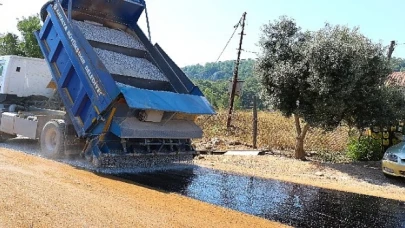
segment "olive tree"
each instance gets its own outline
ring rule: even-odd
[[[301,31],[294,20],[286,17],[282,17],[263,26],[259,44],[261,48],[257,68],[270,104],[276,109],[288,117],[293,116],[295,121],[296,137],[295,158],[300,159],[305,159],[304,141],[309,127],[318,127],[327,130],[333,130],[343,122],[359,128],[369,124],[380,122],[382,118],[376,112],[387,105],[391,107],[384,111],[396,118],[398,108],[405,102],[399,95],[384,87],[384,82],[390,71],[390,65],[384,54],[386,49],[380,44],[374,43],[360,33],[357,28],[351,29],[344,26],[332,26],[327,24],[318,31],[314,32]],[[396,103],[392,105],[386,104],[394,99]],[[386,99],[379,99],[384,95]]]

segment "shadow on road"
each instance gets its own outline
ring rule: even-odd
[[[349,175],[355,178],[360,180],[374,185],[383,186],[394,185],[400,187],[405,187],[405,178],[388,178],[384,176],[381,167],[381,162],[355,162],[351,163],[316,163],[321,168],[328,168],[336,170]]]

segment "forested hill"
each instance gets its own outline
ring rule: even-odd
[[[391,66],[392,70],[396,72],[400,72],[401,70],[401,72],[405,71],[405,59],[401,58],[395,58],[395,57],[391,59]]]
[[[204,65],[199,65],[201,64],[187,66],[182,69],[191,79],[206,80],[210,80],[214,81],[219,80],[227,80],[231,79],[233,74],[235,61],[230,60],[226,61],[214,63],[207,63]],[[239,71],[239,79],[245,79],[252,76],[255,60],[251,59],[247,59],[245,60],[241,60]]]
[[[224,62],[212,63],[207,63],[204,65],[193,65],[182,68],[183,70],[199,87],[213,106],[218,109],[223,109],[228,107],[229,98],[228,87],[229,82],[232,78],[234,69],[234,61],[222,61]],[[258,78],[254,76],[254,67],[255,61],[251,58],[246,60],[242,60],[239,69],[239,79],[245,81],[242,96],[236,99],[235,108],[240,109],[244,109],[251,108],[254,96],[259,96],[260,88],[260,82]],[[258,99],[258,106],[261,110],[264,107],[262,100]]]
[[[228,107],[229,96],[228,92],[228,83],[232,79],[234,68],[234,61],[230,60],[216,63],[207,63],[203,65],[198,64],[184,67],[183,70],[200,88],[207,98],[215,108],[219,109]],[[240,62],[239,79],[244,80],[245,82],[242,97],[236,99],[236,108],[244,109],[251,108],[253,101],[253,97],[255,96],[259,97],[260,93],[261,87],[260,80],[256,77],[254,77],[254,70],[255,60],[251,59],[244,60]],[[405,71],[405,59],[399,58],[393,58],[391,61],[391,66],[393,71]],[[261,109],[265,108],[264,102],[259,98],[258,101],[258,107]]]

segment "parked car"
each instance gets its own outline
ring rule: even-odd
[[[405,177],[405,141],[403,141],[387,149],[383,157],[382,164],[382,170],[385,176],[390,177],[394,176],[399,177]]]

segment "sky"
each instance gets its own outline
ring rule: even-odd
[[[259,52],[257,44],[260,37],[261,29],[263,25],[284,15],[294,18],[299,26],[306,30],[318,30],[326,23],[347,25],[351,27],[360,26],[360,31],[374,41],[388,45],[391,40],[395,40],[401,44],[405,43],[405,26],[403,26],[403,13],[405,9],[405,1],[401,0],[296,0],[206,0],[202,1],[192,0],[146,0],[149,16],[153,43],[157,42],[180,67],[193,64],[203,64],[207,62],[215,62],[231,36],[243,12],[247,12],[247,21],[243,45],[243,49],[247,51],[242,53],[242,58],[256,58],[256,54],[248,52]],[[36,14],[47,0],[0,0],[3,5],[0,8],[0,33],[11,32],[16,32],[16,18]],[[235,34],[230,44],[220,59],[220,61],[236,59],[239,40],[239,35]],[[397,46],[393,56],[405,58],[405,44]],[[145,14],[140,19],[139,24],[146,34]]]

